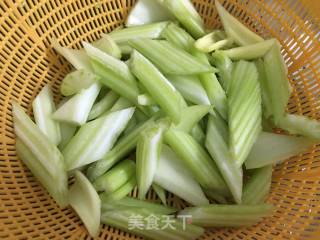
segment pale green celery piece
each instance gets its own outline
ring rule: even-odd
[[[274,164],[279,163],[289,158],[305,151],[313,146],[317,141],[303,137],[290,136],[264,132],[262,132],[253,146],[245,162],[246,169],[259,168],[265,166]]]
[[[271,204],[244,205],[221,205],[211,204],[206,206],[185,208],[184,210],[180,211],[178,215],[192,215],[192,223],[199,226],[208,227],[237,227],[254,225],[256,223],[262,220],[263,217],[271,216],[274,208]]]
[[[195,57],[189,53],[169,42],[165,40],[138,39],[137,39],[129,41],[129,45],[137,50],[152,62],[165,74],[184,75],[188,75],[202,73],[214,72],[217,70],[215,68],[209,65],[205,64],[201,62]]]
[[[148,120],[150,118],[140,110],[138,108],[135,112],[135,116],[137,120],[138,123],[144,122]]]
[[[128,56],[132,53],[133,49],[133,48],[126,43],[120,43],[118,44],[121,51],[122,55],[123,56],[127,57]]]
[[[226,143],[228,146],[229,144],[229,129],[228,124],[220,115],[217,111],[211,111],[211,113],[209,114],[213,115],[215,121],[215,125],[216,125],[218,130],[223,139]]]
[[[146,194],[151,186],[156,172],[159,159],[161,151],[162,143],[162,139],[163,129],[159,126],[153,126],[141,133],[138,140],[136,150],[136,174],[139,192],[138,193],[138,199],[144,199]]]
[[[226,92],[227,92],[231,81],[233,65],[232,61],[221,51],[215,51],[212,55],[211,63],[218,69],[218,74],[220,82]]]
[[[134,176],[132,177],[131,177],[129,181],[128,181],[123,185],[119,188],[111,193],[107,193],[105,192],[100,194],[100,197],[102,201],[102,203],[105,207],[105,203],[115,203],[124,198],[129,194],[132,192],[132,191],[137,185],[136,177]]]
[[[225,196],[222,195],[213,190],[205,190],[206,197],[207,195],[209,199],[221,204],[227,204],[228,202]]]
[[[243,186],[242,179],[243,177],[242,168],[239,168],[236,164],[236,162],[229,150],[229,147],[223,136],[220,133],[218,121],[214,115],[211,115],[208,122],[206,140],[205,145],[212,158],[213,158],[223,177],[231,192],[234,199],[236,203],[240,204],[242,195],[242,184]]]
[[[203,145],[205,140],[205,134],[203,130],[202,129],[199,124],[198,124],[194,126],[191,131],[190,134],[199,144]]]
[[[203,147],[198,143],[188,134],[184,132],[172,129],[169,129],[164,136],[164,140],[176,153],[184,162],[188,167],[194,176],[201,186],[207,189],[218,190],[223,190],[227,188],[227,187],[221,175],[214,162],[210,157]]]
[[[140,38],[158,39],[161,35],[162,32],[168,24],[168,23],[169,22],[166,21],[162,22],[147,24],[138,26],[134,26],[117,30],[113,31],[107,34],[116,42],[116,43],[121,45],[122,44],[126,43],[130,40]]]
[[[170,192],[174,194],[188,202],[194,205],[204,205],[209,203],[204,194],[198,182],[194,178],[192,174],[181,159],[166,145],[163,145],[157,169],[154,180],[154,184],[155,183]]]
[[[194,7],[190,0],[178,0],[174,1],[170,0],[157,0],[172,13],[184,27],[193,37],[197,38],[201,37],[205,35],[205,31],[204,24],[202,19]]]
[[[82,69],[78,70],[76,70],[66,75],[61,84],[60,89],[61,94],[65,96],[70,96],[74,94],[79,93],[81,90],[89,88],[90,86],[98,81],[98,77],[94,74],[88,70]]]
[[[83,125],[63,150],[63,154],[65,158],[65,162],[68,170],[71,170],[99,160],[112,148],[117,139],[125,128],[127,124],[132,116],[134,112],[134,108],[128,108],[123,110],[112,112],[111,113],[94,120]]]
[[[199,79],[196,75],[167,75],[167,77],[173,85],[181,94],[185,100],[189,101],[195,104],[206,105],[211,105],[210,101],[207,95],[206,91],[203,87]]]
[[[42,163],[37,154],[33,153],[30,147],[26,144],[18,137],[16,140],[16,152],[19,157],[25,164],[36,178],[43,186],[49,193],[58,204],[62,208],[67,206],[68,202],[67,195],[68,190],[67,175],[64,169],[62,154],[48,155],[47,163]],[[59,158],[60,163],[56,164],[48,163],[53,157]],[[49,167],[54,167],[56,170],[56,174],[52,175],[47,165],[52,165]]]
[[[229,47],[233,44],[233,40],[231,38],[227,38],[227,37],[224,31],[220,30],[215,30],[210,33],[197,40],[194,45],[197,49],[203,52],[207,53],[223,48]]]
[[[136,208],[137,210],[142,208],[152,212],[154,213],[167,215],[165,214],[172,214],[178,211],[177,210],[177,209],[173,207],[165,206],[161,204],[156,203],[145,200],[141,200],[131,197],[125,197],[117,201],[112,201],[106,200],[101,194],[102,206],[102,211],[118,210],[122,209],[123,210],[130,209],[130,208],[134,209]]]
[[[115,41],[107,34],[103,34],[101,39],[98,40],[91,44],[95,47],[101,50],[106,53],[107,53],[116,58],[119,59],[122,57],[121,50]]]
[[[256,43],[263,41],[264,40],[260,36],[253,32],[244,25],[238,20],[234,17],[225,9],[223,7],[219,2],[220,1],[216,0],[215,5],[217,10],[224,29],[229,38],[233,39],[238,45],[243,46]]]
[[[103,191],[106,193],[111,193],[115,191],[125,184],[127,182],[135,175],[135,171],[136,165],[132,160],[128,159],[125,160],[119,163],[104,174],[96,179],[93,183],[94,188],[98,191]]]
[[[88,117],[88,120],[92,120],[100,116],[104,113],[111,109],[112,107],[116,102],[119,98],[119,95],[116,93],[112,91],[109,91],[105,96],[93,105]]]
[[[80,171],[75,171],[75,183],[71,187],[68,194],[68,198],[71,206],[75,211],[81,219],[84,224],[90,235],[90,236],[94,238],[98,236],[100,229],[101,205],[101,201],[99,196],[90,182]]]
[[[155,183],[152,184],[152,188],[156,193],[159,198],[160,198],[161,202],[165,205],[167,205],[166,198],[166,190],[159,185]]]
[[[42,89],[38,95],[37,95],[32,104],[35,121],[40,130],[42,131],[53,144],[58,145],[61,140],[60,127],[59,123],[52,119],[52,114],[55,110],[55,104],[54,102],[52,90],[51,90],[49,85],[45,85]]]
[[[124,97],[120,97],[114,104],[110,110],[112,112],[121,110],[132,107],[133,106],[131,102],[125,98]]]
[[[244,185],[242,200],[243,205],[244,204],[256,204],[263,203],[266,199],[268,195],[271,186],[272,176],[272,167],[273,166],[269,165],[264,167],[256,169],[251,174],[249,179]]]
[[[229,143],[232,156],[238,167],[241,167],[243,163],[246,159],[261,130],[261,120],[262,116],[261,103],[261,95],[257,70],[253,62],[240,61],[235,64],[235,66],[233,70],[231,83],[229,87],[228,98],[229,110],[228,114],[229,124],[229,136],[230,138]]]
[[[106,154],[102,159],[90,166],[87,172],[88,178],[93,181],[111,168],[115,164],[123,158],[133,150],[136,146],[140,133],[146,130],[150,125],[154,124],[154,119],[155,121],[156,116],[153,117],[138,125],[128,134],[121,137],[111,151]]]
[[[223,53],[232,60],[251,60],[263,57],[269,51],[273,45],[278,44],[278,41],[275,39],[271,39],[267,40],[264,40],[264,41],[253,44],[232,48],[225,50],[223,50]]]
[[[138,26],[162,21],[173,20],[174,18],[170,12],[155,0],[139,0],[130,11],[125,23],[127,27]]]
[[[164,112],[165,112],[174,120],[172,121],[178,122],[180,118],[181,108],[181,97],[176,90],[172,85],[162,74],[150,61],[137,51],[133,51],[135,52],[132,54],[130,67],[132,71],[137,77],[140,81],[143,86],[147,89],[149,93],[158,104]]]
[[[64,149],[64,148],[69,142],[75,134],[77,130],[78,127],[75,125],[63,122],[61,122],[60,125],[61,136],[61,140],[58,146],[58,147],[60,150]]]
[[[99,93],[101,86],[99,83],[93,83],[89,88],[81,90],[80,92],[73,96],[69,99],[63,104],[53,113],[52,118],[58,121],[70,123],[76,125],[82,125],[86,122],[91,109]]]
[[[291,87],[287,77],[287,71],[283,58],[281,54],[281,49],[280,44],[274,44],[264,57],[264,65],[266,76],[266,86],[261,87],[266,87],[266,91],[267,91],[270,99],[272,108],[271,107],[273,119],[276,125],[278,124],[281,119],[285,114],[286,109],[291,92]]]
[[[155,102],[149,94],[145,93],[146,94],[141,94],[139,95],[137,100],[139,105],[146,106],[154,105],[156,104]]]
[[[129,121],[123,133],[123,135],[127,135],[128,134],[133,130],[134,130],[138,123],[136,118],[135,113]]]

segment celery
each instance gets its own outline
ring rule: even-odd
[[[156,22],[169,20],[173,19],[173,16],[163,7],[156,1],[158,0],[139,0],[131,10],[126,20],[126,26],[128,27],[148,24]]]
[[[226,185],[219,172],[214,162],[207,153],[203,147],[199,144],[188,134],[181,131],[171,129],[166,132],[164,136],[164,140],[177,154],[185,163],[193,174],[195,178],[200,184],[203,187],[209,189],[226,189]]]
[[[81,90],[89,88],[91,85],[97,82],[98,78],[97,76],[89,71],[84,69],[80,69],[72,72],[68,74],[67,75],[63,80],[60,87],[60,91],[62,95],[66,96],[70,96],[74,94],[79,93]]]
[[[229,146],[228,146],[220,132],[219,125],[216,123],[219,121],[213,114],[209,118],[207,130],[206,141],[205,145],[208,151],[216,163],[223,177],[231,192],[236,203],[241,204],[242,186],[242,179],[243,175],[242,173],[242,169],[237,166],[235,161],[229,150]]]
[[[97,237],[99,233],[100,229],[100,218],[101,212],[100,210],[101,206],[101,202],[99,197],[97,193],[89,181],[80,171],[75,171],[75,183],[71,187],[68,194],[69,203],[79,216],[86,227],[91,237]]]
[[[190,134],[199,144],[203,144],[205,140],[205,135],[201,127],[198,124],[194,126],[191,131]]]
[[[137,125],[137,123],[138,123],[135,115],[135,113],[129,121],[123,133],[123,135],[127,135],[132,131],[134,130]]]
[[[137,100],[139,105],[147,106],[154,105],[155,105],[155,103],[151,96],[148,94],[142,94],[138,96],[138,100]]]
[[[185,75],[195,74],[202,73],[214,72],[216,69],[208,65],[202,63],[198,61],[198,59],[182,49],[179,48],[169,42],[165,40],[138,39],[137,39],[129,41],[129,45],[137,50],[157,66],[164,74]]]
[[[118,94],[112,91],[109,91],[102,99],[94,104],[89,114],[88,119],[89,120],[95,119],[96,118],[100,116],[108,110],[112,109],[111,108],[119,98]]]
[[[114,104],[111,108],[110,111],[111,112],[117,111],[132,107],[133,106],[132,103],[125,98],[124,97],[120,97]]]
[[[302,137],[290,136],[264,132],[262,132],[253,146],[245,162],[246,169],[258,168],[272,164],[278,163],[302,152],[305,151],[314,145],[316,141]]]
[[[107,53],[114,57],[118,59],[121,59],[121,50],[115,41],[107,34],[103,34],[101,39],[93,43],[94,46],[99,49],[106,53]]]
[[[222,5],[220,4],[218,0],[216,0],[215,3],[218,13],[224,29],[229,38],[233,39],[238,45],[242,46],[257,43],[263,41],[263,38],[262,38],[250,30],[224,9]]]
[[[230,146],[232,155],[238,167],[240,167],[247,157],[261,130],[261,99],[260,86],[259,86],[257,70],[253,62],[239,61],[235,65],[232,75],[232,80],[229,89],[228,101],[229,103],[229,111],[228,115],[230,134]]]
[[[53,99],[53,95],[49,85],[45,85],[40,92],[34,100],[32,104],[35,121],[40,130],[42,131],[53,144],[58,145],[61,140],[60,128],[59,123],[53,120],[51,116],[52,114],[55,110],[55,104]]]
[[[190,0],[174,0],[176,1],[168,0],[158,0],[161,4],[169,10],[178,20],[192,36],[196,38],[202,37],[205,33],[204,24],[201,17],[200,16],[194,7]]]
[[[122,54],[123,55],[126,57],[127,57],[132,53],[133,49],[133,48],[126,43],[120,43],[118,44]]]
[[[161,73],[151,62],[138,52],[136,51],[132,54],[130,67],[132,71],[137,77],[140,81],[142,85],[146,88],[153,98],[163,110],[165,112],[176,122],[178,122],[180,117],[181,107],[181,98],[178,94],[176,90],[172,85]]]
[[[198,182],[194,180],[194,178],[182,160],[167,146],[163,145],[157,169],[154,180],[155,183],[168,191],[173,193],[188,202],[194,205],[204,205],[209,203],[204,194]]]
[[[271,184],[272,176],[272,167],[271,165],[260,168],[256,169],[255,169],[251,175],[247,183],[245,183],[243,191],[242,202],[244,204],[256,204],[263,203],[265,200],[269,192]]]
[[[81,90],[79,93],[73,96],[69,99],[54,112],[52,116],[55,120],[66,122],[77,125],[83,125],[87,120],[90,111],[98,95],[101,88],[100,84],[94,82],[89,88]]]
[[[58,146],[61,151],[64,147],[65,147],[75,134],[77,130],[77,126],[75,125],[63,122],[61,122],[60,125],[61,136],[61,140]]]
[[[63,150],[63,153],[68,171],[85,165],[98,160],[102,158],[112,147],[132,116],[135,108],[129,108],[115,112],[112,112],[93,121],[87,123],[81,127],[75,136],[74,136]]]
[[[226,33],[220,30],[214,30],[214,31],[206,35],[199,39],[195,42],[195,47],[199,50],[203,52],[208,53],[222,48],[229,47],[233,44],[233,40],[231,38],[227,38]]]
[[[205,191],[206,197],[207,195],[209,199],[221,204],[227,204],[228,202],[225,197],[225,196],[222,195],[213,190],[207,190]]]
[[[271,214],[273,210],[273,206],[269,204],[249,205],[216,205],[212,204],[207,206],[187,208],[179,212],[179,215],[192,215],[192,223],[200,226],[209,227],[232,227],[249,226],[254,224],[262,220],[262,218],[267,216]]]
[[[221,51],[215,51],[212,55],[212,63],[216,66],[218,70],[218,74],[220,82],[223,87],[225,91],[228,91],[229,86],[231,81],[233,65],[232,61]]]
[[[165,205],[167,205],[166,200],[166,190],[159,185],[154,183],[152,184],[152,188],[156,193],[159,198],[160,198],[161,202]]]
[[[131,160],[128,159],[121,162],[108,171],[103,175],[99,177],[94,181],[93,185],[97,191],[103,191],[106,193],[111,193],[115,191],[125,184],[127,182],[134,176],[135,172],[136,164]]]

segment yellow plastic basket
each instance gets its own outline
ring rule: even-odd
[[[64,45],[70,47],[80,47],[81,40],[92,41],[99,38],[100,34],[109,31],[122,24],[135,1],[129,0],[1,0],[0,5],[0,239],[90,239],[80,220],[70,208],[60,209],[17,157],[15,151],[15,136],[13,131],[11,109],[11,100],[16,100],[31,113],[31,101],[46,83],[52,83],[58,101],[59,83],[72,67],[51,49],[49,42],[54,36]],[[230,12],[252,29],[264,37],[277,37],[283,46],[283,55],[289,68],[289,78],[294,89],[288,109],[292,113],[303,114],[320,120],[320,45],[319,41],[320,31],[319,22],[320,10],[320,0],[227,0],[222,2]],[[271,193],[267,201],[274,204],[277,210],[273,216],[252,227],[235,229],[208,229],[202,239],[320,239],[320,146],[308,152],[292,158],[285,163],[275,168]],[[213,0],[194,0],[195,6],[204,19],[207,26],[215,29],[220,26]],[[103,239],[136,239],[137,237],[104,225],[98,238]],[[170,195],[169,203],[178,207],[184,207],[186,203]],[[150,193],[149,198],[156,199],[155,195]]]

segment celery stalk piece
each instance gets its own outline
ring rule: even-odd
[[[248,182],[245,183],[243,191],[242,202],[244,204],[257,204],[262,203],[265,201],[268,194],[271,186],[272,174],[272,167],[273,166],[269,165],[264,167],[256,169],[253,171],[248,181]]]
[[[16,150],[17,154],[29,169],[36,178],[43,186],[49,193],[58,204],[61,207],[66,207],[68,203],[67,194],[68,190],[67,175],[64,169],[63,163],[63,159],[61,155],[62,154],[48,155],[47,163],[43,163],[42,163],[37,153],[32,152],[31,148],[29,147],[30,143],[25,143],[18,137],[16,140]],[[61,162],[57,164],[48,163],[52,158],[57,158]],[[56,174],[52,175],[48,167],[56,167]]]
[[[280,119],[284,116],[285,112],[291,92],[291,87],[287,77],[287,70],[283,58],[281,54],[280,44],[274,44],[264,57],[264,64],[266,76],[266,86],[262,85],[262,87],[266,87],[266,90],[271,101],[273,119],[276,125],[279,123]]]
[[[205,140],[205,134],[203,130],[202,129],[199,124],[198,124],[194,126],[191,131],[190,134],[199,144],[203,145]]]
[[[268,40],[264,40],[264,41],[253,44],[243,46],[229,49],[225,50],[223,50],[224,54],[232,60],[251,60],[263,57],[269,51],[273,45],[278,44],[277,40],[275,39],[270,39]]]
[[[188,202],[194,205],[205,205],[209,203],[204,194],[198,182],[194,178],[192,174],[181,159],[166,145],[163,145],[159,161],[157,170],[155,175],[154,182],[158,185]]]
[[[93,46],[110,55],[118,59],[122,59],[120,58],[122,57],[121,50],[113,38],[112,38],[107,34],[103,34],[101,39],[97,40],[96,42],[92,43]]]
[[[166,190],[159,185],[154,183],[152,185],[152,189],[154,190],[161,201],[164,205],[167,205],[166,198]],[[167,214],[169,214],[168,212]]]
[[[224,31],[218,30],[214,30],[214,31],[200,38],[195,42],[194,46],[199,50],[203,52],[208,53],[222,48],[229,47],[233,44],[233,39],[227,37]]]
[[[229,134],[230,140],[229,142],[233,159],[234,159],[238,167],[240,167],[247,157],[261,130],[261,120],[262,116],[261,107],[261,95],[257,70],[253,62],[240,61],[235,64],[235,66],[233,70],[231,83],[229,87],[229,93],[228,97],[229,109],[228,115],[229,123]]]
[[[203,147],[199,144],[188,134],[184,132],[175,130],[170,128],[164,135],[164,140],[176,153],[184,162],[188,167],[194,176],[201,186],[208,189],[213,189],[222,190],[226,189],[226,185],[214,162],[207,153]]]
[[[110,112],[112,112],[122,110],[128,108],[133,107],[132,103],[130,101],[123,97],[120,97],[114,104],[110,110]]]
[[[81,90],[89,88],[90,86],[98,81],[98,77],[96,75],[89,71],[84,69],[80,69],[72,72],[68,74],[67,75],[63,80],[60,87],[60,91],[62,95],[66,96],[70,96],[74,94],[79,93]]]
[[[77,94],[73,96],[69,99],[54,112],[52,116],[55,120],[69,123],[77,125],[82,125],[86,122],[91,109],[99,93],[101,86],[99,83],[93,83],[89,88],[82,90]]]
[[[191,35],[196,38],[202,37],[205,33],[204,24],[201,17],[200,16],[194,7],[190,0],[178,0],[174,1],[170,0],[158,0],[159,4],[160,3],[170,11],[178,20]]]
[[[137,125],[137,123],[138,123],[135,115],[135,113],[129,121],[123,133],[123,135],[127,135],[128,134],[132,131],[134,130]]]
[[[314,145],[317,141],[303,137],[290,136],[277,134],[272,133],[262,132],[253,146],[245,162],[246,169],[258,168],[269,165],[275,164],[287,159],[300,153],[305,151]]]
[[[87,123],[81,127],[74,137],[70,141],[67,145],[63,150],[63,153],[68,170],[71,170],[80,167],[98,160],[102,158],[113,146],[115,142],[121,133],[125,128],[128,122],[132,116],[134,112],[134,108],[128,108],[120,111],[112,112],[109,114]]]
[[[134,51],[131,58],[130,68],[140,81],[143,86],[147,89],[149,93],[162,109],[176,122],[178,122],[180,118],[181,108],[181,98],[177,91],[172,85],[161,73],[151,62],[138,52]]]
[[[202,73],[215,72],[215,68],[208,65],[202,63],[198,61],[198,59],[182,49],[177,47],[173,44],[165,40],[138,39],[130,40],[128,44],[137,50],[152,62],[165,74],[184,75],[188,75]]]
[[[151,186],[156,172],[161,150],[162,142],[162,137],[163,129],[159,126],[154,126],[141,133],[138,140],[136,150],[136,173],[139,192],[138,193],[138,199],[144,199],[147,192]]]
[[[133,49],[133,48],[126,43],[120,43],[118,44],[121,51],[122,55],[126,57],[130,55],[132,53]]]
[[[113,31],[107,34],[118,44],[124,44],[133,39],[141,38],[158,39],[165,28],[167,26],[168,22],[164,21],[166,22],[161,22],[142,25],[138,26],[134,26],[117,30]]]
[[[168,75],[167,77],[173,85],[181,94],[186,100],[191,102],[195,104],[205,105],[209,105],[211,104],[206,92],[206,91],[203,87],[198,77],[194,75]]]
[[[228,202],[225,197],[226,196],[224,196],[220,194],[215,191],[211,190],[205,190],[206,197],[207,195],[209,199],[221,204],[227,204]]]
[[[155,102],[149,94],[141,94],[139,95],[137,100],[139,105],[146,106],[154,105],[156,104]]]
[[[71,187],[68,194],[68,198],[71,206],[75,211],[78,215],[84,224],[90,235],[90,236],[94,238],[98,236],[100,229],[101,205],[101,201],[96,191],[90,182],[80,171],[75,171],[75,183]]]
[[[236,203],[241,204],[242,188],[242,178],[243,176],[242,169],[237,166],[235,161],[229,150],[228,144],[225,141],[223,137],[220,133],[219,124],[217,124],[217,120],[215,116],[211,115],[209,118],[205,145],[212,158],[213,158],[231,192],[234,199]]]
[[[88,120],[92,120],[100,116],[104,113],[112,108],[112,107],[116,102],[119,98],[119,95],[116,93],[112,91],[109,91],[101,100],[97,102],[93,105],[88,117]]]
[[[179,212],[179,215],[192,215],[192,223],[200,226],[207,227],[232,227],[249,226],[254,224],[262,220],[262,218],[271,215],[273,210],[273,206],[269,204],[247,205],[218,205],[212,204],[207,206],[195,207],[187,208]]]
[[[101,176],[96,179],[93,183],[94,188],[98,191],[103,191],[107,193],[111,193],[117,190],[118,189],[127,182],[134,176],[135,172],[136,165],[132,160],[126,159],[118,164]]]
[[[232,61],[221,51],[215,51],[212,55],[211,63],[218,69],[218,74],[220,82],[226,92],[227,92],[231,81],[233,65]]]
[[[61,136],[61,140],[58,146],[61,151],[69,142],[75,134],[77,130],[77,126],[75,125],[63,122],[61,122],[60,125]]]
[[[58,145],[61,140],[60,128],[59,123],[53,120],[51,115],[55,110],[55,103],[54,103],[52,90],[51,90],[49,85],[45,85],[40,92],[34,100],[32,104],[35,121],[40,130],[42,131],[53,144]]]
[[[256,43],[263,41],[263,38],[262,38],[258,35],[250,30],[244,25],[240,22],[234,17],[225,9],[223,7],[219,2],[220,1],[216,0],[215,3],[218,13],[224,29],[229,38],[233,39],[238,45],[243,46]]]
[[[220,137],[221,135],[223,139],[228,146],[229,144],[229,133],[228,124],[220,115],[217,111],[212,112],[210,113],[214,119],[215,125],[219,131]]]
[[[160,5],[157,1],[158,0],[139,0],[134,6],[131,10],[126,20],[126,26],[129,27],[148,24],[162,21],[173,20],[173,17],[167,9]]]
[[[119,139],[117,143],[110,152],[109,152],[100,160],[90,166],[87,172],[88,178],[93,181],[104,173],[133,150],[136,146],[140,133],[144,131],[151,126],[154,122],[155,117],[153,117],[135,127],[128,135],[125,135]]]

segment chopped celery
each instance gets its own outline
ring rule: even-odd
[[[223,7],[219,2],[218,0],[215,0],[215,4],[221,21],[224,29],[229,38],[233,39],[235,42],[241,46],[252,44],[263,41],[263,38],[262,38],[250,30],[229,13]]]
[[[201,17],[200,16],[194,7],[190,0],[174,0],[176,1],[168,0],[158,0],[161,4],[169,10],[178,20],[192,36],[196,38],[202,37],[205,33],[204,24]]]
[[[214,162],[207,153],[203,147],[199,144],[188,134],[184,132],[171,129],[166,132],[164,136],[164,140],[177,154],[185,163],[193,174],[195,178],[200,184],[203,188],[222,190],[226,189],[226,185],[217,168]]]
[[[60,123],[61,136],[61,140],[58,146],[61,151],[64,147],[65,147],[75,134],[77,130],[77,126],[75,125],[63,122]]]
[[[97,48],[110,55],[118,59],[121,59],[121,50],[115,41],[107,34],[103,34],[101,39],[100,39],[92,44]]]
[[[230,47],[233,43],[233,39],[231,38],[227,38],[227,37],[224,31],[218,30],[214,30],[214,31],[206,35],[199,39],[195,42],[195,47],[199,50],[207,53],[223,48]]]
[[[124,97],[120,97],[114,104],[110,110],[110,112],[112,112],[121,110],[132,107],[133,106],[132,103],[125,98]]]
[[[133,48],[126,43],[120,43],[118,44],[122,54],[123,55],[126,57],[127,57],[132,53],[133,49]]]
[[[35,121],[40,130],[44,133],[53,144],[58,145],[61,140],[61,136],[59,123],[53,120],[51,115],[55,110],[55,104],[53,99],[53,95],[49,85],[45,85],[40,92],[34,100],[32,104]]]
[[[151,62],[138,52],[136,51],[132,54],[130,67],[132,71],[137,77],[140,81],[142,85],[146,88],[153,98],[163,110],[165,112],[176,122],[178,122],[180,117],[181,107],[181,98],[178,94],[176,90],[172,85],[161,73]]]
[[[207,190],[205,191],[206,197],[207,195],[209,199],[221,204],[227,204],[228,202],[225,197],[225,196],[222,195],[213,190]]]
[[[131,46],[137,50],[147,58],[151,60],[164,74],[185,75],[195,74],[202,73],[214,72],[215,68],[205,64],[198,61],[198,59],[182,49],[177,47],[171,43],[165,40],[138,39],[129,41],[130,46]]]
[[[298,154],[305,151],[314,145],[316,141],[307,138],[301,137],[291,136],[276,134],[272,133],[262,132],[253,146],[245,162],[246,169],[258,168],[272,164],[278,163],[289,158]]]
[[[97,82],[98,78],[96,75],[89,71],[84,69],[80,69],[72,72],[68,74],[67,75],[63,80],[60,87],[60,91],[62,95],[66,96],[70,96],[74,94],[79,93],[81,90],[89,88],[91,85]]]
[[[199,144],[203,144],[205,140],[205,135],[201,127],[198,124],[194,126],[191,131],[190,134]]]
[[[159,198],[160,198],[161,202],[165,205],[167,205],[166,200],[166,190],[159,185],[154,183],[152,184],[152,188],[156,193]]]
[[[225,91],[228,91],[229,86],[231,81],[233,65],[232,61],[221,51],[215,51],[212,55],[212,63],[216,66],[218,70],[218,74],[220,82],[223,87]]]
[[[87,123],[81,127],[75,136],[74,136],[63,150],[63,153],[68,171],[85,165],[91,163],[100,159],[110,150],[121,133],[124,129],[134,112],[134,108],[130,108],[110,113],[97,119]]]
[[[228,111],[230,142],[229,140],[232,156],[239,168],[242,164],[246,159],[261,130],[261,120],[262,116],[261,109],[261,96],[257,70],[253,62],[240,61],[235,64],[235,66],[233,70],[231,83],[229,87],[228,104],[229,102],[229,113]]]
[[[156,172],[161,150],[162,142],[162,137],[163,129],[159,126],[153,126],[141,133],[138,140],[136,150],[136,172],[138,187],[139,191],[138,196],[139,199],[144,199],[147,192],[151,186]]]
[[[135,113],[129,121],[123,133],[123,135],[127,135],[128,134],[133,130],[134,130],[137,125],[137,123],[138,123],[135,115]]]
[[[86,227],[91,237],[97,237],[99,233],[100,229],[101,203],[99,196],[93,187],[90,182],[80,171],[75,171],[75,183],[71,187],[68,194],[68,198],[71,206],[76,212],[79,216]]]
[[[112,91],[109,91],[102,99],[94,104],[89,114],[88,119],[88,120],[92,120],[100,116],[107,111],[111,109],[111,107],[115,104],[119,97],[120,96],[116,93]]]
[[[223,177],[231,192],[236,203],[241,204],[242,186],[242,178],[243,176],[242,169],[237,166],[235,161],[229,150],[229,146],[225,141],[223,136],[221,135],[218,122],[219,121],[213,114],[209,118],[205,145],[208,151],[216,163]]]
[[[142,94],[138,96],[138,104],[144,106],[156,105],[155,104],[155,103],[151,96],[148,94]]]
[[[167,9],[166,9],[157,2],[157,0],[139,0],[134,6],[131,10],[126,20],[126,26],[128,27],[148,24],[156,22],[169,20],[173,19],[173,17]]]
[[[272,214],[273,206],[269,204],[249,205],[216,205],[212,204],[207,206],[195,207],[187,208],[179,212],[179,215],[192,215],[192,223],[200,226],[211,227],[236,227],[252,225],[262,220],[262,218]]]
[[[163,145],[157,169],[154,180],[155,183],[168,191],[173,193],[188,202],[194,205],[204,205],[209,203],[204,194],[198,182],[194,178],[188,168],[185,166],[183,161],[167,146]]]
[[[106,193],[111,193],[115,191],[125,184],[127,182],[134,176],[135,172],[136,164],[131,160],[128,159],[121,162],[108,171],[103,175],[99,177],[95,180],[93,184],[94,188],[98,191],[103,191]]]
[[[81,90],[79,93],[73,96],[69,99],[54,112],[52,116],[55,120],[66,122],[77,125],[83,125],[87,120],[90,111],[100,91],[101,87],[99,83],[93,83],[89,88]]]
[[[159,22],[157,23],[146,24],[144,25],[138,26],[134,26],[117,30],[113,31],[112,32],[108,34],[116,43],[121,44],[127,43],[130,40],[140,38],[144,38],[155,39],[159,38],[162,32],[165,28],[167,26],[168,22]]]
[[[269,192],[271,184],[272,176],[272,167],[273,166],[270,165],[260,168],[254,170],[249,179],[248,182],[245,183],[243,191],[242,202],[244,204],[256,204],[263,203],[265,200]]]

